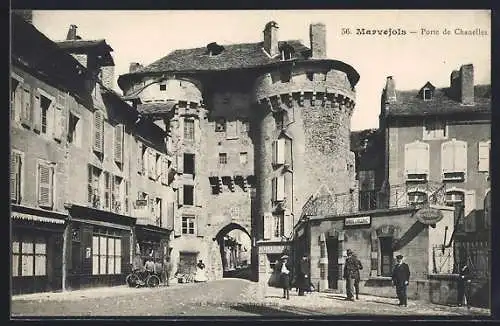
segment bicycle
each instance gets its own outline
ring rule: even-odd
[[[143,286],[152,287],[150,288],[158,287],[161,282],[161,281],[160,277],[153,272],[149,272],[144,273],[139,270],[136,270],[131,272],[131,273],[127,275],[125,280],[128,286],[131,287],[138,287]],[[148,274],[145,276],[143,275]]]

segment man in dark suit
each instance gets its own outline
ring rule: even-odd
[[[298,295],[300,296],[304,296],[305,292],[309,290],[310,286],[310,266],[309,262],[308,257],[304,255],[301,260],[299,264],[299,269],[297,277],[297,286],[299,291]]]
[[[392,279],[393,283],[396,288],[396,293],[399,300],[399,306],[403,306],[407,307],[407,288],[409,281],[410,273],[409,266],[403,262],[403,255],[396,255],[396,264],[393,270]]]
[[[347,257],[345,263],[343,275],[346,282],[346,290],[347,300],[354,301],[354,286],[361,264],[357,258],[353,254],[352,250],[348,248],[347,253]]]
[[[459,271],[458,288],[458,306],[462,306],[464,302],[469,310],[470,308],[470,292],[471,276],[471,272],[466,262],[462,263]]]

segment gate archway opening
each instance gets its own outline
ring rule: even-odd
[[[219,244],[224,278],[237,278],[250,279],[252,278],[251,253],[252,248],[251,243],[251,236],[247,229],[236,223],[230,223],[222,228],[213,239]]]

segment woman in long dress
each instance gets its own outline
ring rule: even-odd
[[[206,282],[207,280],[207,278],[205,269],[205,265],[202,260],[199,260],[198,264],[196,266],[196,272],[194,280],[196,282]]]

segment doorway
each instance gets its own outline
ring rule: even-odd
[[[338,258],[338,239],[335,237],[327,237],[326,246],[327,244],[328,266],[328,288],[333,289],[338,289],[338,284],[337,280],[339,279]]]
[[[381,264],[381,275],[384,276],[389,277],[392,275],[393,261],[393,248],[392,246],[393,242],[393,238],[391,237],[380,237]]]
[[[184,274],[194,274],[196,270],[197,259],[198,253],[196,252],[180,252],[179,255],[179,261],[178,272]]]

